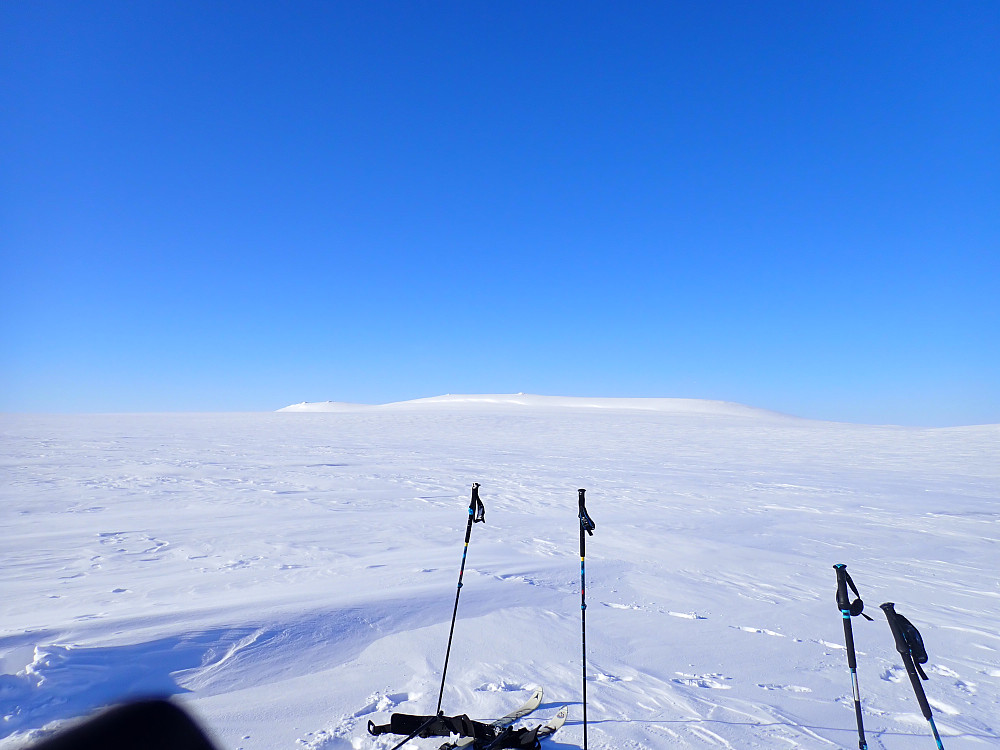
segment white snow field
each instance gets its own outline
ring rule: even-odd
[[[857,748],[858,741],[833,564],[846,562],[875,621],[853,620],[869,748],[934,748],[878,604],[889,600],[920,629],[930,655],[925,686],[947,750],[1000,746],[1000,425],[931,429],[815,422],[725,403],[682,400],[558,399],[518,395],[445,397],[379,406],[305,403],[277,413],[1,417],[0,568],[0,748],[20,747],[99,707],[138,695],[173,695],[211,731],[222,750],[387,750],[398,737],[368,737],[366,721],[387,722],[390,712],[434,713],[455,595],[472,483],[480,482],[487,522],[473,527],[443,705],[445,712],[489,719],[520,703],[534,686],[544,686],[546,699],[532,718],[547,718],[569,703],[571,720],[545,745],[551,750],[582,746],[578,488],[585,488],[596,531],[587,544],[588,735],[591,748]],[[424,738],[410,746],[430,750],[442,741]]]

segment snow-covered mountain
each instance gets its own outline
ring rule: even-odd
[[[278,412],[339,412],[372,409],[392,410],[419,409],[506,407],[528,407],[534,409],[599,409],[653,411],[680,414],[707,414],[750,417],[783,416],[776,413],[731,402],[693,399],[667,398],[596,398],[548,396],[519,393],[518,394],[446,395],[378,405],[371,405],[329,401],[321,402],[304,402],[281,408]]]
[[[473,529],[442,709],[484,719],[506,711],[538,684],[546,689],[541,718],[570,703],[570,721],[547,745],[554,750],[580,746],[582,739],[577,488],[585,488],[596,530],[587,547],[588,719],[591,748],[849,748],[858,743],[832,564],[847,563],[875,622],[854,621],[869,747],[896,750],[933,746],[878,604],[889,600],[922,631],[930,657],[926,689],[948,749],[1000,747],[1000,425],[939,429],[863,426],[796,419],[733,404],[669,399],[569,399],[520,395],[446,396],[388,405],[302,404],[268,414],[0,416],[0,444],[5,480],[0,486],[0,574],[5,595],[0,620],[0,748],[14,748],[98,706],[139,694],[172,693],[210,727],[225,750],[389,748],[391,737],[369,738],[365,724],[386,721],[391,710],[431,714],[436,705],[473,481],[480,483],[487,521]],[[439,742],[417,739],[412,746],[433,749]]]

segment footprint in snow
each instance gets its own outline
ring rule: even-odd
[[[768,629],[745,626],[730,626],[731,628],[738,629],[742,631],[750,633],[763,634],[775,637],[786,637],[785,635]]]
[[[928,696],[928,702],[933,709],[937,712],[951,716],[957,716],[962,712],[957,708],[949,704],[934,698]]]
[[[548,556],[556,556],[561,554],[559,548],[553,543],[551,541],[534,538],[528,545],[533,547],[535,552]]]
[[[928,671],[933,673],[947,677],[959,678],[959,674],[953,670],[943,665],[933,665]]]
[[[902,682],[904,670],[902,667],[897,666],[893,666],[883,672],[880,677],[883,680],[889,682],[898,683]]]
[[[597,674],[587,678],[599,682],[619,682],[623,681],[628,682],[633,679],[629,677],[620,677],[615,675],[611,675],[603,673],[595,673]]]
[[[417,696],[412,696],[408,693],[385,694],[375,693],[366,705],[351,715],[351,718],[357,719],[372,713],[383,713],[390,712],[402,703],[408,701]]]
[[[360,747],[360,743],[357,744],[348,738],[344,736],[336,729],[325,729],[309,733],[303,738],[298,739],[295,743],[307,750],[340,750],[341,748],[354,750],[355,747]]]
[[[846,648],[843,644],[834,643],[819,639],[814,642],[828,649],[837,650],[846,650]]]
[[[513,683],[502,680],[498,682],[486,683],[477,688],[476,691],[483,692],[517,692],[527,690],[527,688],[518,683]]]
[[[978,689],[976,683],[966,682],[962,680],[956,680],[954,683],[955,687],[960,691],[969,695],[973,695],[976,694]]]
[[[364,706],[333,725],[317,731],[308,733],[295,742],[306,750],[358,750],[367,745],[369,739],[366,726],[368,715],[375,713],[388,713],[398,706],[414,697],[407,693],[398,693],[392,694],[374,693]]]
[[[674,617],[685,619],[696,620],[707,620],[708,618],[693,612],[687,613],[677,612],[671,611],[667,611],[667,615]]]
[[[732,678],[716,673],[697,675],[678,672],[679,677],[672,680],[674,683],[687,686],[711,689],[731,689],[732,686],[724,684],[721,680],[731,680]]]
[[[786,685],[771,683],[766,684],[758,684],[757,687],[767,690],[778,690],[799,693],[805,693],[812,692],[812,689],[806,687],[793,685]]]

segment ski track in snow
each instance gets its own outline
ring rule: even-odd
[[[488,719],[505,712],[541,684],[546,698],[534,716],[544,720],[569,703],[570,720],[545,746],[554,750],[582,745],[579,564],[576,489],[584,486],[597,528],[587,547],[588,732],[591,748],[843,748],[858,744],[842,626],[834,601],[834,563],[847,562],[875,622],[853,621],[869,747],[898,750],[932,743],[877,604],[891,600],[922,631],[930,656],[925,687],[948,749],[1000,747],[1000,426],[924,429],[812,422],[716,402],[561,400],[527,397],[452,397],[381,407],[331,405],[325,413],[59,416],[0,416],[3,611],[0,615],[0,750],[17,749],[104,705],[139,695],[173,695],[207,726],[224,750],[387,750],[395,740],[367,736],[367,720],[383,723],[391,712],[433,713],[455,594],[471,483],[480,482],[487,522],[473,528],[443,703],[444,711]]]

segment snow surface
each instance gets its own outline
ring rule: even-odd
[[[535,716],[547,719],[568,702],[571,720],[546,746],[552,750],[582,745],[577,488],[584,487],[597,528],[587,547],[588,743],[595,748],[854,748],[857,736],[832,564],[846,562],[875,621],[853,620],[869,747],[899,750],[933,746],[878,604],[890,600],[921,629],[931,659],[925,686],[948,750],[1000,746],[1000,425],[921,430],[806,421],[730,404],[676,400],[556,399],[522,396],[447,396],[394,405],[300,405],[276,414],[1,416],[0,551],[0,748],[16,748],[97,707],[135,695],[173,694],[211,729],[223,750],[390,748],[393,738],[368,738],[365,723],[386,721],[390,712],[433,713],[455,595],[471,483],[480,482],[487,522],[473,528],[443,706],[447,712],[488,719],[521,702],[539,684],[547,697]]]

